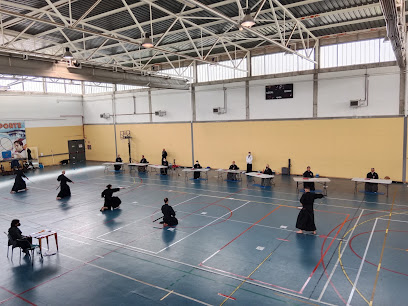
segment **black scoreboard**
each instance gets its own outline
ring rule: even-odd
[[[275,99],[282,99],[293,98],[293,84],[286,84],[282,85],[276,85],[266,86],[265,88],[266,96],[266,100]]]

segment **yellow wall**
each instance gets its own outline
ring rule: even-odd
[[[248,151],[252,152],[254,159],[253,170],[260,170],[264,168],[265,164],[269,163],[271,168],[280,172],[282,167],[286,167],[288,158],[292,159],[292,174],[299,174],[303,172],[309,164],[313,172],[325,176],[350,178],[355,177],[363,177],[374,166],[381,177],[388,176],[394,180],[400,181],[402,177],[402,156],[403,118],[371,118],[365,119],[302,120],[250,122],[194,123],[194,130],[195,158],[199,160],[202,166],[220,167],[224,168],[229,166],[233,159],[242,170],[246,168],[245,158]]]
[[[367,118],[361,119],[299,120],[277,121],[229,122],[194,123],[194,143],[195,159],[198,159],[203,167],[227,168],[234,159],[241,169],[246,169],[245,157],[248,151],[252,151],[254,158],[253,170],[262,170],[267,162],[275,170],[281,173],[281,167],[286,167],[288,158],[292,159],[292,174],[302,174],[308,165],[312,166],[312,171],[323,176],[348,178],[364,176],[374,166],[382,179],[385,175],[396,181],[402,181],[403,118]],[[176,123],[174,124],[139,124],[117,125],[117,137],[118,151],[124,161],[128,162],[128,153],[127,140],[120,140],[120,131],[131,130],[132,159],[138,161],[143,153],[151,163],[160,163],[161,151],[165,147],[169,155],[168,159],[170,163],[175,159],[178,165],[191,166],[191,136],[189,123]],[[107,161],[115,159],[114,135],[113,126],[105,125],[87,125],[85,131],[87,144],[92,144],[92,150],[87,150],[87,160]]]
[[[91,145],[91,150],[86,149],[86,159],[94,161],[114,161],[115,157],[115,148],[114,129],[113,125],[84,125],[85,135],[85,146],[87,149],[87,145]]]
[[[168,154],[167,158],[170,164],[175,159],[177,164],[182,165],[191,165],[192,158],[191,155],[191,132],[190,124],[186,123],[170,123],[166,124],[144,124],[122,125],[117,125],[118,152],[124,161],[128,162],[129,158],[128,149],[128,140],[120,140],[120,131],[129,130],[131,131],[131,144],[132,160],[140,161],[142,153],[150,163],[161,164],[161,153],[163,148],[165,148]]]
[[[124,162],[129,162],[128,145],[128,140],[120,140],[120,131],[131,130],[131,145],[132,161],[140,161],[142,153],[150,163],[161,164],[161,152],[164,147],[168,154],[168,160],[171,164],[175,158],[177,164],[186,165],[191,165],[191,143],[190,124],[184,123],[175,123],[173,124],[134,124],[128,125],[122,124],[116,126],[118,154],[120,154]],[[85,125],[86,144],[92,144],[92,150],[87,150],[87,160],[104,161],[115,161],[115,150],[114,129],[113,125]]]
[[[65,127],[52,127],[30,128],[26,128],[27,143],[28,147],[37,147],[39,154],[48,155],[66,153],[68,153],[68,140],[72,140],[83,139],[83,126],[67,126]],[[40,157],[40,162],[45,166],[58,164],[61,160],[70,158],[68,154],[51,157]]]

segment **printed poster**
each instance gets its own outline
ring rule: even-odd
[[[0,160],[19,159],[27,159],[27,145],[26,140],[25,121],[4,121],[0,120]]]

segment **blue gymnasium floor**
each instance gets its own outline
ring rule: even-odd
[[[192,181],[176,175],[166,177],[154,174],[104,173],[104,168],[95,163],[90,163],[85,167],[67,170],[67,176],[76,182],[70,187],[73,195],[69,200],[56,201],[57,176],[63,168],[51,167],[29,173],[28,192],[9,194],[13,181],[11,176],[0,177],[1,210],[0,215],[1,228],[6,232],[13,218],[20,218],[23,235],[46,229],[58,231],[59,253],[42,259],[35,253],[33,266],[29,258],[23,257],[20,262],[19,251],[15,250],[13,260],[6,257],[7,236],[1,235],[0,305],[266,305],[367,305],[373,299],[373,305],[404,305],[408,299],[408,242],[407,238],[408,223],[407,186],[394,183],[390,188],[390,196],[359,193],[354,194],[354,184],[348,180],[333,180],[329,185],[329,197],[315,201],[317,235],[296,234],[295,226],[299,196],[292,178],[278,176],[274,187],[267,189],[247,185],[246,179],[241,183],[217,181],[215,172],[210,172],[208,181]],[[100,195],[107,183],[128,188],[116,193],[122,200],[121,210],[99,213],[102,202]],[[164,197],[168,197],[177,214],[179,225],[175,228],[162,228],[152,221],[161,215],[160,210]],[[55,250],[54,238],[50,238],[50,250]]]

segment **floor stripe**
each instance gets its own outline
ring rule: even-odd
[[[335,264],[335,265],[332,270],[329,277],[328,278],[320,295],[319,296],[318,301],[322,301],[321,300],[327,288],[329,283],[330,283],[336,269],[337,269],[340,259],[343,255],[347,247],[349,241],[356,227],[357,226],[355,226],[352,231],[342,250],[340,255]],[[356,225],[357,225],[364,211],[364,209],[363,209],[360,214],[355,224]]]
[[[382,261],[385,248],[386,242],[388,236],[388,232],[391,222],[392,215],[394,206],[392,204],[391,209],[389,214],[389,218],[383,243],[382,247],[381,254],[379,262],[373,289],[372,294],[370,300],[370,306],[374,303],[373,302],[379,277],[380,269]],[[394,193],[393,202],[394,205],[396,193]]]
[[[368,252],[369,247],[372,239],[378,219],[375,219],[375,221],[368,240],[363,257],[360,264],[359,269],[356,276],[353,286],[351,291],[346,305],[349,306],[354,294],[362,269],[363,265],[365,261],[366,256]]]
[[[173,290],[169,292],[159,300],[161,301],[165,299],[167,297],[172,293],[175,291]]]
[[[218,293],[219,296],[222,296],[228,298],[226,299],[236,300],[236,298],[222,294],[223,293]]]

